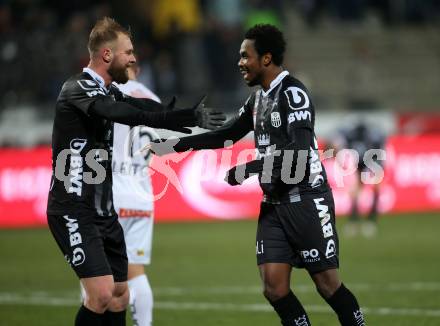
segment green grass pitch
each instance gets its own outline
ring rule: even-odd
[[[154,326],[224,325],[257,326],[280,325],[277,317],[262,296],[255,260],[255,237],[256,221],[245,220],[232,222],[157,224],[155,228],[152,264],[147,270],[153,289],[155,299]],[[373,239],[344,237],[342,230],[345,219],[339,219],[341,274],[343,281],[357,296],[364,310],[368,325],[404,326],[408,325],[440,325],[440,214],[413,214],[383,217],[379,223],[379,234]],[[27,230],[0,230],[0,326],[39,325],[73,325],[74,316],[79,305],[79,288],[77,279],[66,263],[47,229],[31,229]],[[335,316],[316,292],[307,274],[302,270],[293,270],[292,287],[308,311],[313,325],[339,325]]]

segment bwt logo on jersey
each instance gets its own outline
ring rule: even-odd
[[[304,262],[308,263],[320,261],[319,252],[317,249],[312,249],[308,250],[303,250],[300,252],[302,259],[303,257]]]
[[[79,196],[81,196],[82,190],[83,168],[83,157],[81,156],[81,152],[84,148],[87,142],[87,139],[73,139],[70,143],[70,149],[71,153],[70,158],[69,177],[70,185],[68,189],[68,193],[75,193]]]
[[[325,200],[322,197],[314,199],[315,205],[318,211],[324,238],[328,238],[333,236],[334,234],[331,222],[331,217],[328,211],[328,206],[320,203]],[[327,242],[325,255],[327,259],[335,256],[336,252],[336,247],[334,239],[329,239]]]
[[[67,221],[66,226],[68,230],[69,234],[70,247],[72,248],[72,255],[71,259],[66,255],[67,261],[75,266],[81,265],[85,260],[85,254],[83,250],[79,245],[82,244],[82,237],[79,231],[79,227],[76,219],[70,218],[66,214],[62,217]]]
[[[285,94],[287,98],[289,106],[292,110],[298,110],[305,109],[309,108],[310,104],[310,101],[308,96],[305,91],[300,88],[296,87],[289,87],[288,89],[284,91]]]
[[[311,121],[311,115],[310,111],[306,111],[305,110],[301,111],[296,111],[288,115],[288,122],[291,123],[295,122],[296,121],[307,120]]]

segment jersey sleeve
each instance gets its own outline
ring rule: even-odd
[[[286,107],[287,131],[289,135],[294,135],[296,129],[300,128],[304,128],[309,129],[313,131],[313,124],[314,108],[312,102],[304,85],[296,83],[291,85],[285,89],[282,98]]]
[[[111,94],[107,94],[105,90],[100,87],[97,82],[87,79],[75,79],[67,81],[64,85],[63,89],[60,95],[60,100],[68,102],[69,104],[83,112],[88,115],[89,114],[89,110],[92,105],[97,99],[108,98],[113,100],[117,97],[122,96],[122,93]]]

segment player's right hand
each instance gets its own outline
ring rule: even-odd
[[[212,130],[220,127],[226,122],[226,117],[224,113],[213,109],[205,108],[204,103],[206,96],[203,96],[192,108],[176,109],[170,111],[166,110],[166,129],[173,130],[185,133],[191,133],[190,129],[185,127],[191,127],[198,126],[202,128]],[[174,102],[172,106],[174,107]]]
[[[199,102],[194,106],[197,118],[197,126],[205,129],[214,130],[219,128],[223,126],[226,120],[226,115],[222,112],[215,109],[205,107],[204,102],[207,96],[203,96]]]

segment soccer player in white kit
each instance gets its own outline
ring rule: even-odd
[[[152,322],[153,294],[145,270],[145,265],[150,265],[152,243],[154,214],[153,193],[150,175],[146,173],[151,152],[143,155],[135,154],[143,145],[156,137],[152,128],[139,126],[133,128],[115,122],[114,127],[113,152],[113,190],[114,206],[119,217],[119,221],[123,229],[126,243],[128,260],[128,283],[130,294],[130,299],[129,303],[134,326],[150,326]],[[133,97],[148,98],[160,102],[160,100],[155,94],[142,84],[135,80],[140,68],[135,65],[129,68],[129,82],[117,85],[122,92]]]

